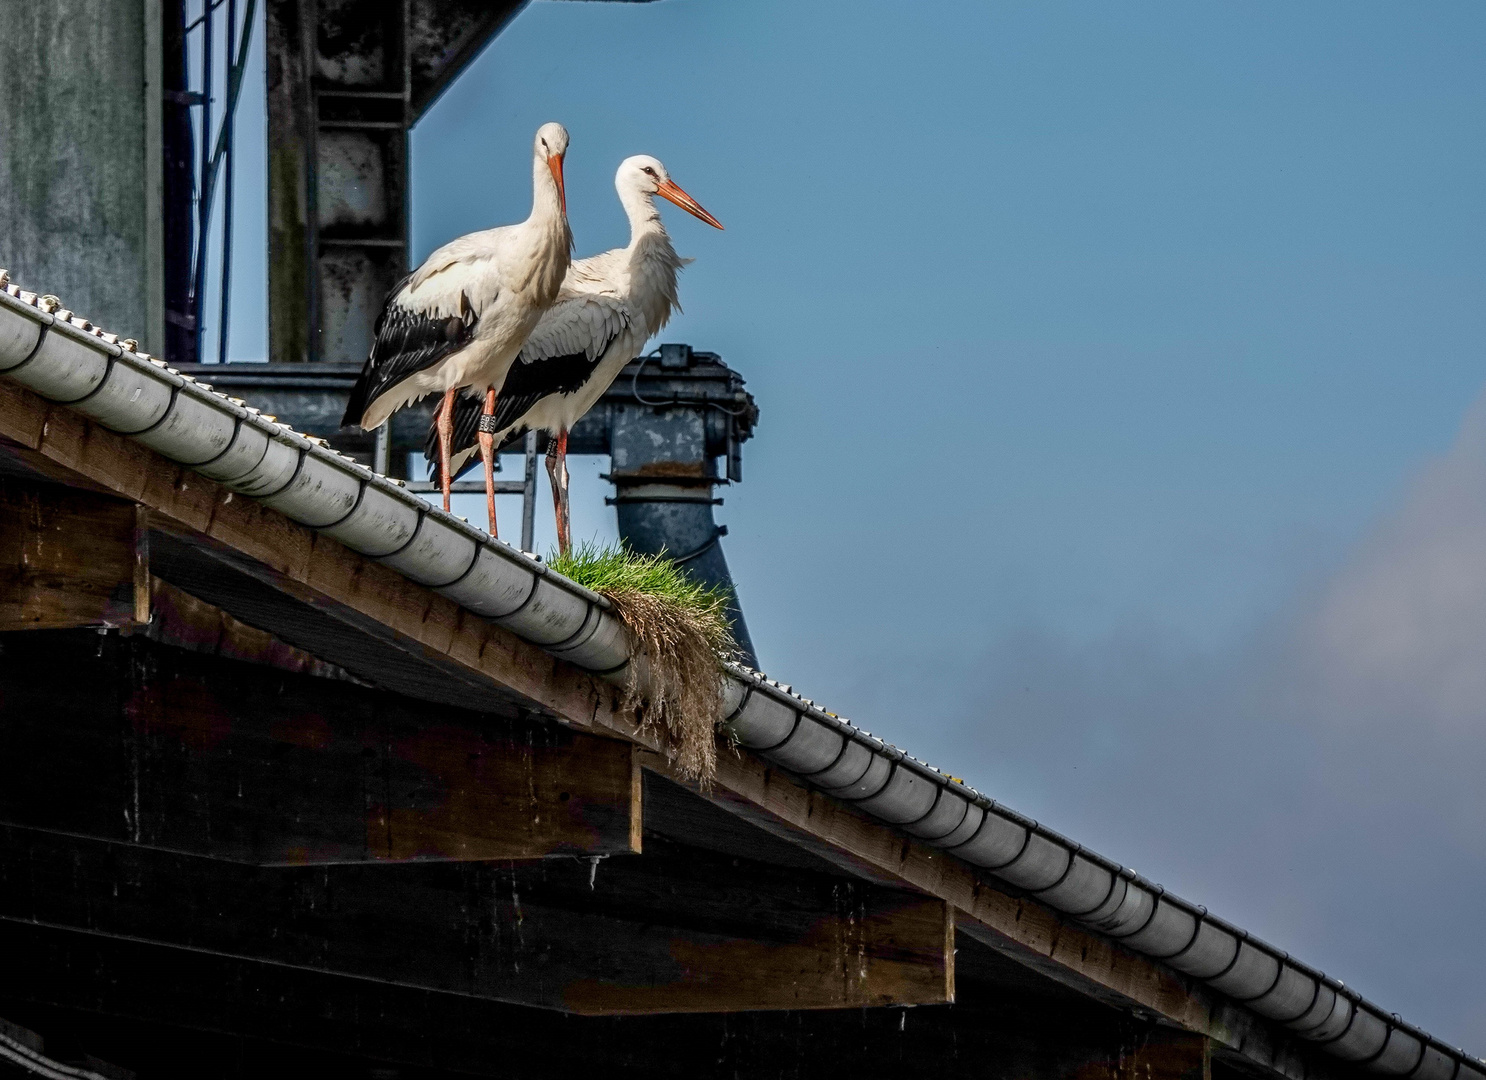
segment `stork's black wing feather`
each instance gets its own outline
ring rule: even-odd
[[[584,386],[604,356],[602,350],[593,359],[583,352],[553,357],[530,363],[518,360],[513,366],[498,397],[495,415],[495,429],[501,431],[515,424],[538,403],[548,396],[575,392]],[[454,454],[477,445],[479,420],[484,404],[483,399],[461,394],[456,400],[452,449]],[[438,437],[436,426],[431,425],[425,443],[425,454],[432,474],[437,465]],[[502,446],[508,445],[526,433],[524,424],[509,434],[502,442]]]
[[[586,385],[614,341],[629,326],[629,315],[613,298],[589,294],[567,298],[550,310],[528,340],[499,392],[495,414],[495,431],[509,431],[501,446],[507,445],[525,433],[524,417],[542,400],[554,395],[575,393]],[[483,399],[462,395],[456,401],[453,443],[454,454],[476,446]],[[438,447],[437,426],[431,427],[424,447],[431,471],[436,467]]]
[[[404,277],[389,293],[374,328],[375,340],[367,360],[352,391],[341,425],[358,425],[375,399],[412,375],[429,367],[462,348],[472,334],[476,320],[466,294],[461,294],[461,314],[456,316],[438,316],[404,306],[395,299],[409,279]]]

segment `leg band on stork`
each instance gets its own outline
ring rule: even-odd
[[[492,538],[498,538],[494,483],[494,456],[495,448],[497,391],[492,387],[487,390],[484,407],[478,423],[477,437],[485,471],[489,532]]]

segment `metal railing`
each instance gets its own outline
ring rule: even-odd
[[[521,538],[521,551],[534,552],[535,507],[537,486],[537,434],[529,430],[524,437],[524,478],[518,481],[495,481],[494,486],[495,495],[520,494],[523,499]],[[391,444],[388,425],[384,423],[377,431],[373,467],[375,472],[390,476],[391,456]],[[483,478],[476,481],[454,481],[451,485],[451,494],[486,495],[486,486]],[[405,486],[408,491],[422,495],[440,492],[441,488],[437,483],[429,481],[408,481]],[[496,455],[496,470],[500,471],[500,455]]]

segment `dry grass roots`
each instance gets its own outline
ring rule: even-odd
[[[677,565],[664,557],[638,555],[623,548],[585,544],[575,545],[567,555],[550,559],[551,568],[608,599],[629,633],[632,655],[642,659],[629,665],[622,707],[635,710],[642,725],[662,733],[669,754],[683,776],[709,786],[715,776],[717,761],[717,729],[721,720],[724,664],[735,658],[737,649],[726,613],[728,593],[723,589],[707,588],[691,581]]]

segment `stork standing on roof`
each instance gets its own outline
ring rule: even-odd
[[[521,347],[556,298],[570,263],[572,240],[566,215],[563,164],[570,136],[560,124],[547,123],[538,130],[533,145],[533,201],[530,216],[522,223],[468,234],[441,247],[391,291],[375,326],[375,341],[348,403],[343,423],[371,430],[385,422],[396,410],[433,392],[444,395],[434,419],[444,510],[449,510],[451,474],[449,469],[455,400],[461,390],[473,396],[476,411],[493,416],[503,382]],[[487,457],[487,493],[491,535],[496,535],[493,464]]]
[[[617,169],[615,186],[631,227],[630,244],[572,263],[555,304],[542,317],[507,374],[492,420],[482,417],[478,402],[462,397],[454,406],[452,471],[457,474],[478,448],[491,475],[494,451],[532,429],[549,434],[547,466],[553,492],[559,549],[565,553],[571,545],[566,458],[568,432],[607,390],[626,363],[638,356],[646,341],[666,324],[677,304],[677,273],[687,261],[676,254],[653,199],[657,194],[718,229],[724,227],[673,181],[660,160],[642,155],[628,158]],[[443,435],[436,423],[427,436],[427,454]]]

